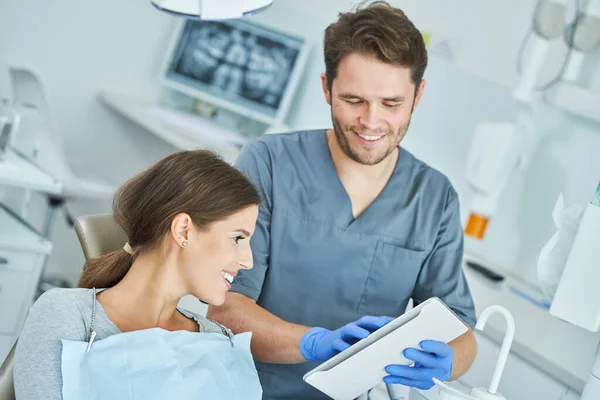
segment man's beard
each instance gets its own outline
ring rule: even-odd
[[[349,158],[358,163],[365,165],[375,165],[381,162],[387,157],[396,149],[406,133],[410,124],[410,119],[405,125],[401,126],[395,134],[391,130],[383,131],[378,131],[375,133],[385,135],[394,141],[385,152],[373,159],[363,157],[356,151],[352,147],[349,139],[346,133],[349,135],[354,135],[355,130],[353,125],[347,127],[345,133],[339,121],[334,116],[332,111],[332,117],[334,132],[337,140],[341,149]]]

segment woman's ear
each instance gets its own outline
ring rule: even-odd
[[[185,247],[189,238],[192,221],[191,217],[185,213],[178,213],[173,219],[171,223],[171,228],[170,230],[171,236],[180,247]]]

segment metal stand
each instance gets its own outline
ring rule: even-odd
[[[62,208],[65,214],[65,218],[68,224],[72,227],[74,224],[74,219],[66,209],[65,206],[67,199],[61,196],[49,195],[48,198],[48,206],[42,231],[42,234],[49,240],[58,211]],[[44,277],[44,272],[48,262],[48,256],[45,256],[44,261],[36,295],[36,299],[43,293],[48,290],[54,288],[70,288],[71,284],[65,279],[59,276],[55,277]]]

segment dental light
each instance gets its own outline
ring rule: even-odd
[[[270,7],[274,0],[151,0],[152,4],[159,10],[178,16],[206,20],[234,19],[255,14],[260,12]]]

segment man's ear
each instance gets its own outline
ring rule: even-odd
[[[322,86],[325,97],[326,102],[331,106],[331,93],[329,89],[329,84],[328,86],[327,78],[325,73],[322,73],[321,76]]]
[[[415,110],[419,103],[426,85],[426,82],[423,78],[420,83],[418,88],[417,88],[415,96],[415,100],[413,104],[413,111]]]

